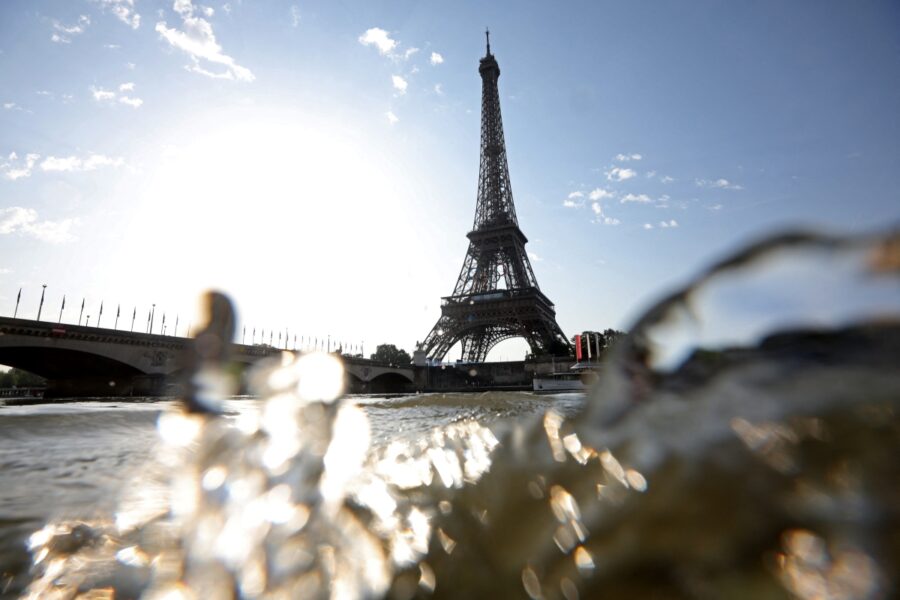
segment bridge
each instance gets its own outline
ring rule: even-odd
[[[183,370],[182,357],[191,339],[179,337],[4,317],[0,317],[0,364],[25,370],[49,379],[45,397],[125,396],[156,396],[176,394]],[[345,369],[347,390],[352,393],[377,393],[410,391],[414,389],[415,374],[412,365],[393,365],[356,357],[341,356]],[[279,356],[285,350],[266,345],[233,344],[232,360],[245,369],[267,358]]]

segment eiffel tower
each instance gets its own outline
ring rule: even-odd
[[[499,66],[490,49],[488,30],[486,56],[480,59],[479,71],[482,81],[482,103],[480,165],[476,211],[473,230],[468,233],[469,248],[452,295],[443,298],[440,318],[416,353],[440,361],[457,341],[461,343],[463,362],[484,362],[490,350],[499,342],[514,337],[524,338],[535,355],[570,354],[570,345],[556,321],[554,305],[540,290],[525,248],[527,239],[519,228],[512,195],[502,123],[498,88]]]

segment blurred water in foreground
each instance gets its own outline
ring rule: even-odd
[[[534,598],[885,598],[897,596],[900,534],[900,239],[896,235],[848,239],[795,235],[756,245],[716,266],[648,312],[615,351],[597,387],[582,404],[576,396],[544,399],[528,395],[475,395],[365,400],[336,397],[340,369],[325,355],[290,357],[258,377],[260,404],[225,405],[226,416],[185,413],[170,405],[157,419],[158,447],[124,497],[79,521],[56,519],[28,538],[33,560],[27,597],[199,598],[529,597]],[[133,465],[127,433],[109,443],[97,459]],[[77,487],[77,465],[68,465],[62,478]],[[74,442],[91,429],[87,417],[70,436]],[[106,475],[119,478],[128,470],[111,465]],[[22,459],[12,455],[2,477]]]

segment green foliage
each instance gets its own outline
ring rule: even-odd
[[[404,350],[398,348],[392,344],[382,344],[377,346],[375,353],[369,357],[373,360],[399,365],[407,365],[412,362],[412,357]]]
[[[5,373],[0,373],[0,388],[19,387],[42,387],[46,385],[46,379],[23,370],[14,368]]]
[[[606,353],[608,349],[612,347],[616,341],[625,336],[625,332],[609,328],[602,332],[592,331],[585,331],[581,334],[581,349],[583,358],[586,359],[588,354],[587,347],[590,339],[592,358],[596,358],[597,340],[599,336],[600,356]],[[573,346],[576,341],[576,336],[573,336],[571,339]]]

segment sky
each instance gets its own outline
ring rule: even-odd
[[[61,321],[77,323],[82,299],[94,325],[103,302],[102,326],[131,327],[143,332],[153,303],[155,328],[183,334],[195,319],[201,291],[215,287],[232,295],[239,313],[238,338],[260,341],[262,332],[343,342],[370,353],[381,342],[413,350],[440,316],[440,298],[452,291],[466,252],[477,190],[481,82],[477,71],[487,25],[501,72],[499,86],[512,187],[518,218],[541,290],[555,303],[559,325],[570,336],[583,330],[626,329],[645,308],[716,260],[750,242],[794,228],[849,234],[898,226],[900,212],[900,4],[893,1],[634,2],[623,0],[576,2],[293,1],[7,0],[0,4],[0,314],[11,316],[21,287],[20,317],[35,318],[43,283],[47,286],[42,318]],[[490,359],[520,359],[526,345],[515,339],[497,346]]]

